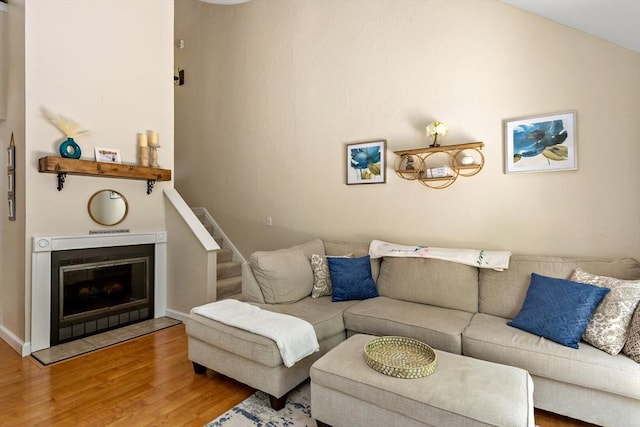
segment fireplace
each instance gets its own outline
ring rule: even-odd
[[[51,312],[50,345],[55,345],[149,319],[154,318],[154,274],[154,244],[56,251],[51,253]]]
[[[122,326],[127,323],[134,323],[146,315],[150,318],[164,316],[167,311],[166,303],[167,283],[167,231],[155,231],[140,233],[99,233],[84,235],[54,236],[34,236],[32,242],[31,341],[24,344],[22,352],[24,355],[50,347],[57,344],[52,342],[52,329],[58,329],[58,338],[66,339],[67,329],[60,334],[60,325],[54,326],[52,322],[59,322],[61,316],[71,318],[62,320],[77,320],[75,311],[77,307],[60,310],[60,288],[52,292],[53,280],[60,281],[60,272],[53,273],[53,262],[54,254],[71,254],[76,250],[76,254],[81,254],[74,263],[62,256],[63,265],[67,266],[97,263],[99,268],[93,272],[102,275],[103,262],[117,264],[124,260],[133,260],[151,255],[154,259],[147,261],[147,267],[148,293],[146,297],[149,305],[147,311],[139,304],[144,299],[136,289],[128,301],[124,301],[127,297],[122,295],[119,301],[108,300],[100,306],[90,306],[90,318],[80,325],[71,326],[71,336],[79,334],[81,327],[87,335],[93,334],[94,319],[96,333]],[[122,256],[129,247],[146,246],[151,249],[150,253],[140,255],[135,253]],[[130,267],[132,276],[138,275],[144,263],[134,261]],[[88,298],[97,296],[97,289],[83,289],[82,294]],[[105,248],[108,252],[108,260],[98,258],[94,251],[102,252]],[[108,286],[101,292],[108,292],[110,297],[117,297],[114,288]],[[69,275],[81,275],[70,268]],[[121,266],[116,266],[116,275],[120,275]],[[51,313],[58,309],[56,315]]]

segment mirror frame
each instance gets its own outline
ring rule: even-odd
[[[90,198],[87,204],[88,213],[91,219],[98,224],[105,226],[114,226],[121,223],[127,217],[129,208],[127,199],[123,194],[118,191],[111,189],[103,189],[94,193]],[[111,223],[106,223],[98,220],[91,211],[92,203],[98,195],[105,191],[118,194],[123,202],[124,200],[125,208],[121,218],[117,222]]]

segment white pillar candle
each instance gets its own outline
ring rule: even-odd
[[[138,133],[137,135],[138,143],[140,147],[147,147],[147,135],[143,133]]]
[[[149,145],[158,145],[158,133],[153,131],[149,131],[147,132],[148,136],[148,141]]]

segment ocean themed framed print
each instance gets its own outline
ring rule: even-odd
[[[577,164],[576,111],[534,116],[504,120],[504,151],[505,173],[534,172],[544,172],[576,170]]]
[[[346,144],[346,184],[377,184],[386,182],[386,139],[366,142],[350,143]]]

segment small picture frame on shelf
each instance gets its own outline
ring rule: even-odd
[[[95,157],[97,162],[117,163],[121,163],[121,157],[120,150],[111,148],[95,147]]]
[[[350,143],[346,144],[346,185],[359,184],[378,184],[386,182],[386,140],[375,140],[366,142]]]
[[[504,120],[504,172],[507,174],[525,172],[545,172],[577,170],[577,162],[576,111],[525,117]]]

